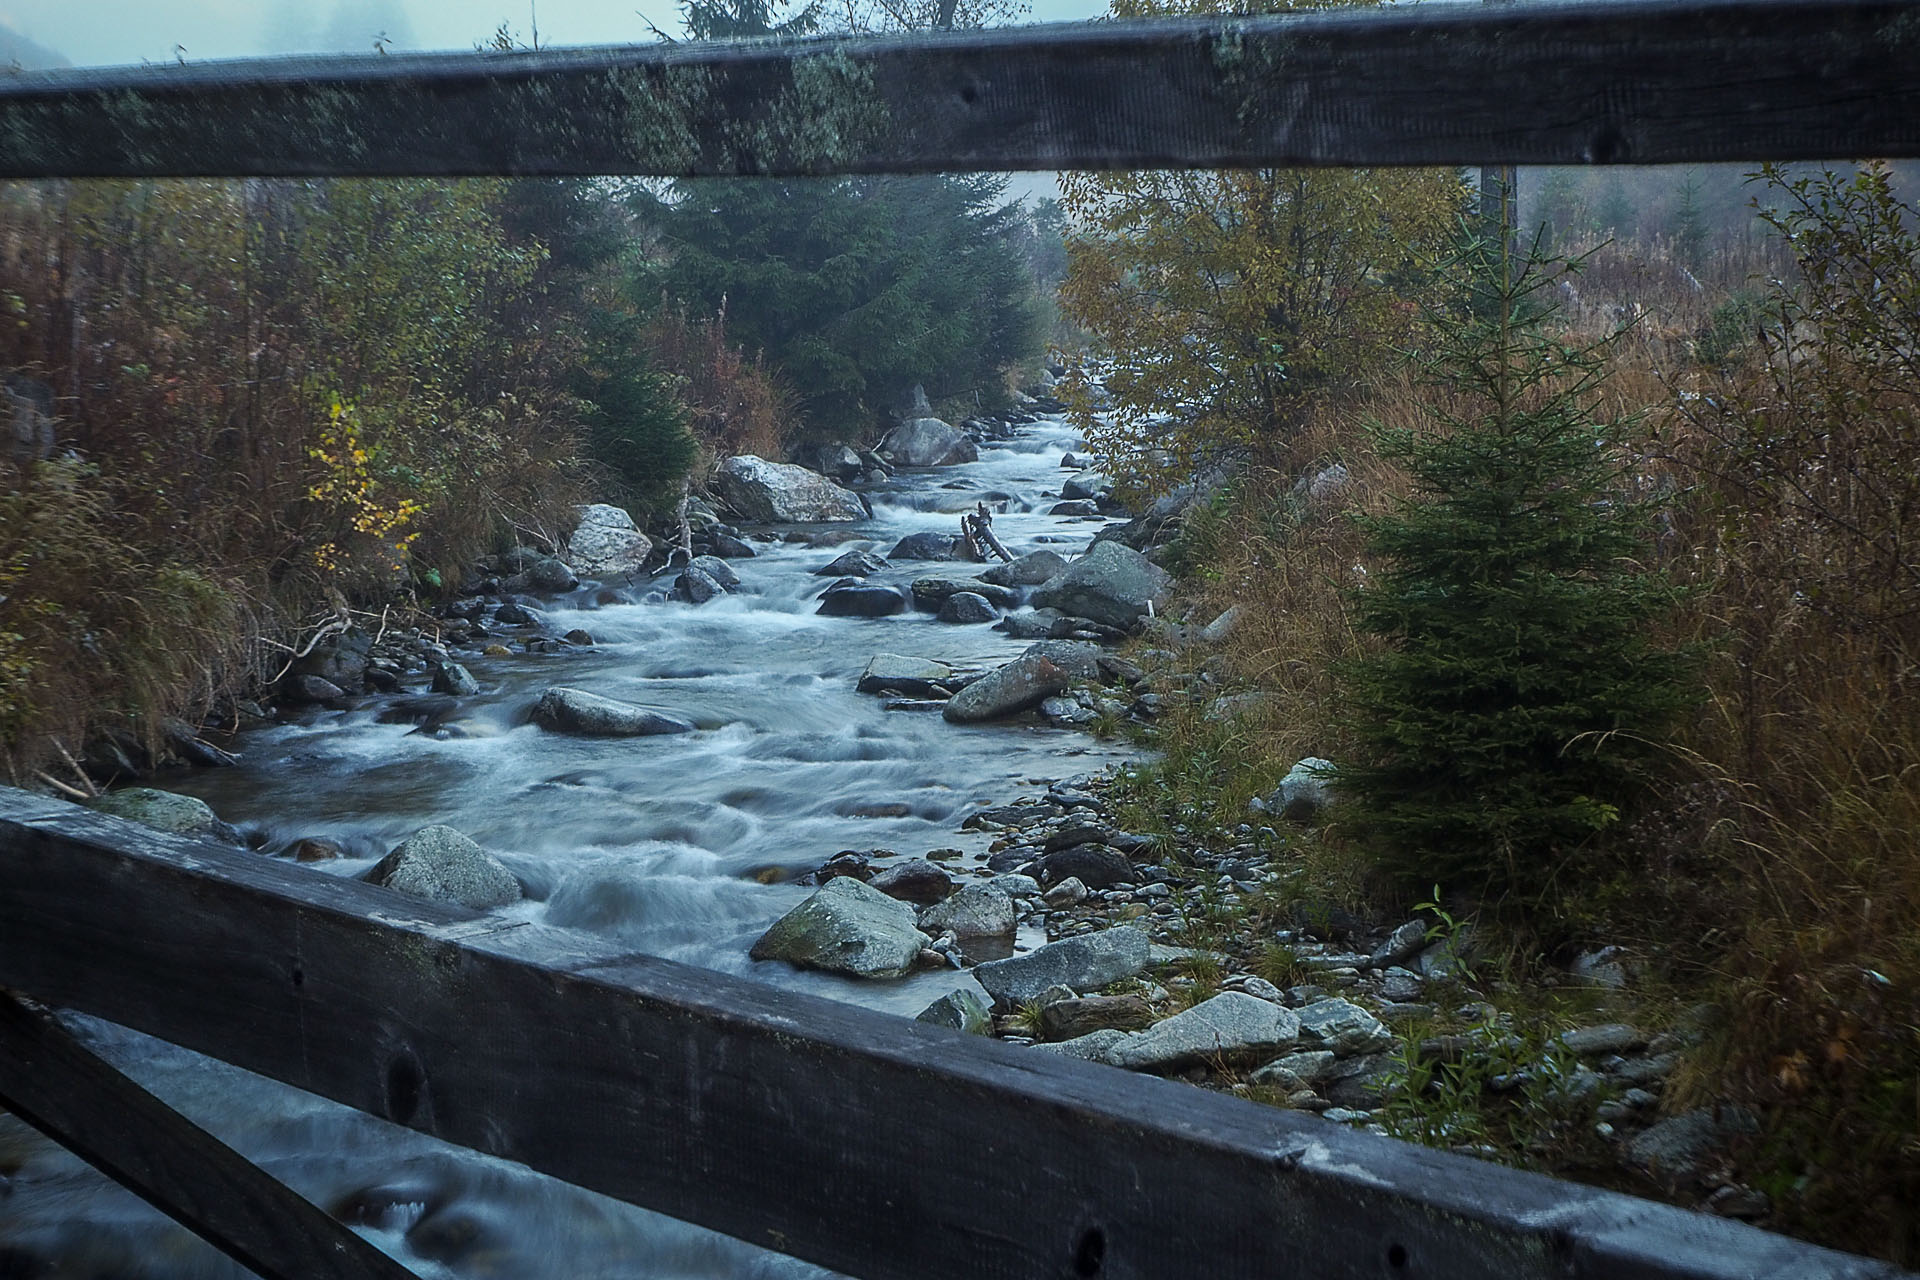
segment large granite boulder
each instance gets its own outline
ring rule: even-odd
[[[608,504],[590,504],[579,507],[579,522],[565,544],[565,559],[577,573],[600,579],[623,577],[640,572],[654,547],[647,535],[638,529],[631,515],[622,508]]]
[[[444,825],[433,825],[405,839],[364,875],[368,882],[427,900],[456,903],[474,910],[486,910],[517,902],[522,896],[520,884],[506,867],[463,833]]]
[[[956,693],[943,709],[943,717],[951,723],[977,723],[1013,715],[1040,704],[1043,700],[1066,689],[1070,682],[1069,672],[1042,655],[1026,655],[994,670]]]
[[[1242,992],[1227,990],[1107,1049],[1105,1059],[1112,1064],[1134,1070],[1168,1071],[1196,1064],[1232,1064],[1262,1062],[1294,1046],[1298,1038],[1301,1020],[1287,1008]]]
[[[741,455],[724,460],[715,473],[714,485],[721,498],[744,520],[766,523],[798,523],[864,520],[868,513],[858,496],[805,467],[769,462],[753,455]]]
[[[1131,629],[1153,611],[1163,607],[1171,595],[1172,577],[1140,553],[1116,542],[1096,542],[1087,554],[1036,590],[1031,600],[1036,608],[1053,608],[1070,615],[1087,618],[1114,628]]]
[[[1093,991],[1141,973],[1149,963],[1150,945],[1147,933],[1135,926],[1119,926],[1052,942],[1027,953],[980,964],[972,973],[998,1006],[1011,1007],[1034,1001],[1052,986],[1063,985],[1077,992]]]
[[[880,450],[889,456],[895,465],[910,467],[934,467],[977,461],[978,448],[958,429],[938,418],[921,417],[904,421],[891,430],[880,445]]]
[[[542,693],[530,714],[533,722],[551,731],[584,736],[617,737],[645,736],[693,732],[696,726],[686,719],[635,704],[568,687],[551,687]]]
[[[914,908],[848,875],[831,879],[805,901],[775,922],[750,950],[754,960],[783,960],[796,966],[873,979],[900,977],[912,969],[921,951],[932,941],[916,927]]]

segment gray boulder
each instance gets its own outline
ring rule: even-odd
[[[91,807],[101,813],[143,824],[155,829],[176,834],[195,835],[217,834],[225,825],[205,802],[195,797],[153,788],[133,787],[113,791],[97,797],[91,803]]]
[[[674,598],[696,605],[703,604],[725,592],[724,586],[710,574],[695,565],[691,564],[674,579],[673,592]]]
[[[1015,639],[1046,639],[1070,636],[1078,627],[1078,621],[1053,609],[1037,609],[1010,615],[1003,620],[999,628]]]
[[[1252,1083],[1273,1086],[1290,1090],[1305,1088],[1311,1089],[1332,1075],[1336,1065],[1335,1054],[1326,1050],[1309,1050],[1284,1055],[1255,1071],[1249,1078]]]
[[[881,443],[880,450],[890,456],[895,465],[911,467],[930,467],[972,462],[978,459],[978,449],[963,433],[944,421],[933,417],[921,417],[904,421],[891,430]]]
[[[1335,768],[1330,761],[1317,757],[1306,757],[1293,766],[1267,801],[1268,809],[1294,821],[1309,821],[1323,811],[1334,799],[1330,778]]]
[[[854,584],[841,585],[836,584],[823,593],[817,613],[824,616],[883,617],[903,613],[907,608],[907,597],[899,591],[888,587]]]
[[[990,672],[954,695],[943,710],[943,717],[951,723],[977,723],[1013,715],[1037,705],[1045,699],[1066,689],[1071,681],[1066,670],[1044,656],[1032,655],[1021,657]]]
[[[890,567],[887,559],[871,552],[851,549],[814,572],[814,576],[843,577],[866,577]]]
[[[1691,1179],[1711,1156],[1734,1141],[1760,1132],[1757,1118],[1752,1111],[1739,1106],[1726,1105],[1692,1109],[1661,1120],[1637,1135],[1626,1144],[1625,1157],[1632,1164],[1674,1185]]]
[[[863,520],[868,513],[858,496],[805,467],[769,462],[752,455],[741,455],[724,460],[715,473],[714,484],[719,495],[742,519],[764,523],[801,523]]]
[[[1152,1006],[1142,997],[1136,995],[1075,997],[1044,1003],[1039,1021],[1039,1028],[1042,1038],[1055,1041],[1071,1040],[1104,1029],[1133,1030],[1143,1029],[1153,1024]]]
[[[730,592],[741,586],[741,579],[725,559],[711,555],[693,557],[689,564],[689,568],[699,570],[711,578],[723,589]]]
[[[1114,1065],[1135,1070],[1158,1071],[1172,1070],[1195,1064],[1233,1064],[1264,1060],[1295,1045],[1300,1032],[1300,1019],[1289,1009],[1241,992],[1227,990],[1109,1048],[1105,1059]]]
[[[640,572],[652,551],[652,542],[637,526],[628,511],[609,504],[591,504],[578,508],[579,522],[565,544],[566,557],[578,572],[594,578],[622,577]]]
[[[844,484],[860,477],[867,467],[858,453],[845,444],[821,445],[814,455],[814,468],[834,480]]]
[[[443,824],[426,827],[400,843],[364,875],[368,882],[427,900],[456,903],[474,910],[487,910],[516,902],[523,896],[518,882],[507,868],[464,834]]]
[[[1005,587],[1038,586],[1068,569],[1068,562],[1055,552],[1042,549],[992,567],[978,575],[982,581]]]
[[[556,594],[571,591],[578,586],[577,576],[569,565],[555,557],[545,557],[534,564],[524,573],[525,589],[544,594]]]
[[[434,665],[431,680],[431,692],[457,697],[476,696],[481,690],[478,682],[462,664],[449,661]]]
[[[916,1021],[952,1028],[970,1034],[989,1034],[991,1027],[991,1014],[984,1002],[970,989],[962,988],[949,993],[934,1001],[916,1017]]]
[[[952,932],[957,938],[1000,937],[1014,934],[1017,920],[1013,901],[1006,891],[990,883],[969,883],[943,901],[928,907],[920,916],[919,927],[930,935]]]
[[[952,624],[981,624],[993,622],[998,616],[998,612],[986,598],[973,592],[959,592],[948,597],[941,605],[937,614],[937,621]]]
[[[1089,889],[1108,889],[1122,883],[1137,882],[1138,874],[1130,860],[1116,850],[1101,844],[1083,844],[1047,854],[1038,862],[1041,881],[1051,887],[1073,879]]]
[[[913,909],[849,875],[833,879],[777,921],[754,945],[749,953],[754,960],[783,960],[796,966],[872,979],[897,978],[912,969],[920,952],[932,941],[916,928]]]
[[[1078,1060],[1106,1063],[1108,1052],[1116,1045],[1128,1039],[1128,1033],[1122,1030],[1109,1028],[1095,1031],[1073,1039],[1051,1043],[1045,1042],[1034,1044],[1035,1049]]]
[[[1097,680],[1100,673],[1099,662],[1102,652],[1097,645],[1084,641],[1060,640],[1044,640],[1031,645],[1023,652],[1023,656],[1045,658],[1059,666],[1073,678],[1079,680]]]
[[[1150,942],[1146,933],[1135,926],[1120,926],[1052,942],[1030,952],[980,964],[973,974],[997,1005],[1011,1007],[1035,1000],[1051,986],[1064,985],[1078,992],[1095,990],[1138,974],[1148,966]]]
[[[1395,1041],[1392,1033],[1367,1010],[1345,999],[1331,998],[1314,1001],[1298,1011],[1298,1033],[1301,1040],[1311,1046],[1328,1050],[1339,1056],[1349,1056],[1377,1052],[1391,1047]]]
[[[1097,518],[1101,513],[1097,504],[1090,500],[1070,500],[1058,502],[1048,509],[1048,515],[1065,517],[1086,518]]]
[[[542,693],[531,712],[533,722],[550,731],[586,736],[622,737],[688,733],[697,726],[683,718],[635,704],[568,687],[550,687]]]
[[[934,531],[924,531],[903,536],[888,554],[888,558],[893,560],[950,561],[966,558],[961,551],[963,541],[958,537]]]
[[[1153,610],[1161,608],[1171,596],[1171,576],[1140,553],[1116,542],[1096,542],[1087,554],[1036,590],[1031,601],[1038,608],[1051,608],[1121,629],[1133,628]]]
[[[1100,472],[1087,470],[1070,477],[1063,482],[1060,493],[1063,499],[1074,500],[1088,500],[1095,499],[1112,492],[1113,481]]]
[[[856,687],[858,693],[879,694],[891,693],[922,698],[947,697],[951,692],[950,682],[955,678],[955,670],[942,663],[928,659],[887,653],[873,655],[859,678]]]

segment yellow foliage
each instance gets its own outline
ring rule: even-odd
[[[327,424],[321,429],[319,442],[308,449],[308,459],[320,469],[306,492],[310,501],[337,514],[334,537],[313,548],[313,557],[319,568],[330,571],[342,568],[343,550],[339,540],[351,534],[362,535],[386,550],[391,570],[403,568],[405,551],[419,535],[417,530],[393,536],[425,510],[424,504],[410,497],[393,497],[373,473],[373,456],[360,438],[353,407],[336,400],[331,405]]]

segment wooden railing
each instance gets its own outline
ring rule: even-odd
[[[448,1141],[855,1276],[907,1280],[1082,1277],[1273,1280],[1277,1277],[1566,1278],[1892,1277],[1898,1270],[1714,1218],[1353,1131],[1332,1122],[638,955],[579,933],[495,920],[227,847],[166,834],[52,799],[0,790],[0,986],[126,1025]],[[270,1277],[405,1275],[359,1240],[221,1147],[73,1043],[52,1017],[17,1004],[0,1017],[0,1100]]]
[[[461,1145],[864,1278],[1199,1277],[1893,1277],[1898,1270],[1715,1219],[1375,1137],[1320,1120],[635,955],[575,933],[497,921],[0,788],[0,988],[0,1081],[0,1101],[266,1277],[394,1277],[406,1271],[92,1056],[39,1002],[95,1014]],[[358,174],[753,174],[1178,166],[1625,163],[1920,155],[1920,6],[1908,0],[1631,0],[1605,4],[1466,5],[1028,29],[892,39],[266,61],[0,75],[0,177]]]
[[[1086,24],[898,38],[280,60],[0,75],[0,177],[337,174],[659,174],[830,173],[1182,166],[1652,163],[1920,154],[1920,11],[1908,0],[1624,0],[1618,3],[1444,4],[1252,18]]]

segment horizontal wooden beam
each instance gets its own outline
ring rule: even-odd
[[[1095,1276],[1126,1280],[1418,1277],[1423,1280],[1894,1277],[1899,1270],[1721,1220],[1355,1132],[1334,1123],[622,951],[587,934],[494,920],[241,851],[167,834],[25,793],[0,790],[0,984],[124,1024],[396,1122],[614,1196],[869,1280],[939,1280]]]
[[[265,60],[0,75],[0,177],[573,174],[731,175],[1178,167],[1655,163],[1920,155],[1920,7],[1911,0],[1590,0],[1584,3],[1442,4],[1265,16],[1078,24],[900,37]]]
[[[88,1162],[266,1280],[413,1280],[413,1273],[175,1111],[79,1043],[54,1017],[0,990],[0,1105]]]

